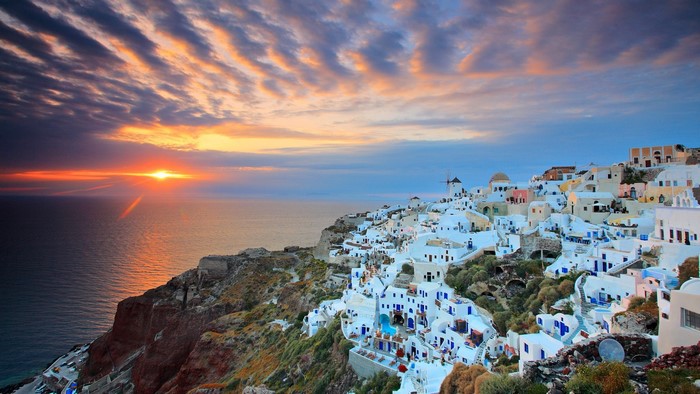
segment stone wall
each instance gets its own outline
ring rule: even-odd
[[[198,266],[198,273],[201,275],[205,275],[210,278],[220,278],[226,276],[228,269],[228,264],[227,259],[222,256],[207,256],[200,259]]]
[[[672,368],[685,368],[700,369],[700,340],[696,345],[688,346],[676,347],[669,353],[662,355],[656,359],[650,364],[646,366],[646,369],[650,369],[654,370]]]
[[[558,239],[543,238],[537,235],[537,231],[530,235],[521,235],[521,246],[518,253],[526,259],[530,258],[531,254],[536,251],[545,250],[557,253],[561,253],[561,241]]]
[[[569,379],[578,364],[582,364],[602,361],[598,351],[598,345],[602,340],[610,338],[617,340],[622,346],[625,352],[625,364],[649,362],[653,356],[651,337],[646,335],[628,334],[609,334],[594,337],[561,349],[556,356],[541,360],[526,362],[523,369],[522,374],[525,379],[532,382],[554,383],[555,386],[563,386]]]
[[[352,368],[359,377],[364,378],[369,378],[373,376],[377,373],[384,371],[392,375],[396,375],[397,371],[393,369],[379,364],[365,357],[358,354],[353,351],[349,351],[349,363]]]

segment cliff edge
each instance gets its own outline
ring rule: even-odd
[[[230,391],[241,392],[247,387],[264,386],[275,390],[307,392],[317,389],[310,381],[323,383],[325,392],[346,392],[358,378],[346,367],[347,355],[340,343],[344,340],[338,329],[306,339],[301,338],[301,319],[308,309],[324,299],[338,298],[340,290],[328,278],[332,273],[327,264],[314,258],[311,249],[296,249],[292,252],[272,252],[262,249],[248,249],[235,256],[207,256],[200,261],[199,267],[177,276],[164,285],[138,296],[126,299],[119,303],[112,329],[94,341],[90,348],[88,360],[80,375],[80,385],[90,385],[90,391],[105,392],[115,390],[139,393],[173,393]]]

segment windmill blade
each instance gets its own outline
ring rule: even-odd
[[[446,193],[449,192],[449,186],[451,179],[451,174],[450,170],[447,170],[446,173],[446,177],[444,182],[445,182],[446,189]]]

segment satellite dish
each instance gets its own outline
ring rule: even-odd
[[[603,361],[616,361],[620,362],[624,361],[625,356],[625,352],[621,344],[617,341],[613,339],[609,338],[604,340],[599,343],[598,348],[599,354]]]

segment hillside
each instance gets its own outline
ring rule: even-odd
[[[309,308],[324,299],[338,297],[332,282],[325,279],[335,271],[321,261],[313,258],[311,249],[290,248],[294,252],[269,252],[263,249],[251,249],[234,256],[210,256],[206,258],[226,268],[215,275],[190,270],[174,278],[166,284],[137,297],[129,298],[119,303],[113,328],[94,342],[90,348],[89,359],[80,376],[80,383],[102,391],[114,389],[146,393],[220,392],[241,392],[247,387],[265,386],[270,389],[299,392],[347,392],[358,379],[351,369],[346,367],[348,343],[335,323],[312,338],[301,337],[301,320]]]

